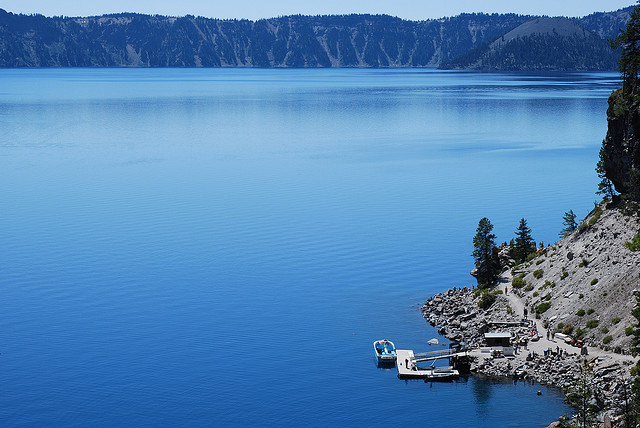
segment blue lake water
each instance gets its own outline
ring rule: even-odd
[[[372,341],[389,337],[400,348],[424,351],[436,332],[424,322],[418,308],[429,296],[450,287],[472,284],[472,237],[480,217],[489,217],[500,242],[511,240],[521,217],[526,218],[536,241],[555,242],[569,208],[583,218],[593,207],[597,153],[606,132],[607,97],[618,84],[616,73],[493,74],[428,70],[47,69],[43,70],[0,70],[0,197],[0,423],[4,426],[336,426],[543,427],[568,410],[559,391],[522,384],[485,382],[474,377],[450,383],[405,382],[374,364]]]

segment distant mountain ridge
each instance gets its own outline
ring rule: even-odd
[[[505,35],[511,40],[538,43],[542,41],[526,35],[522,27],[532,20],[541,18],[511,14],[464,14],[451,18],[423,21],[409,21],[385,15],[289,16],[255,21],[241,20],[222,20],[191,16],[173,17],[124,13],[91,17],[50,17],[14,14],[0,9],[0,67],[420,67],[487,68],[477,62],[483,51]],[[632,7],[614,12],[595,14],[571,21],[586,35],[573,47],[584,54],[568,57],[575,62],[549,63],[542,67],[534,60],[522,58],[520,63],[512,61],[506,69],[580,69],[615,70],[616,55],[604,39],[614,37],[625,25]],[[565,24],[560,35],[546,34],[542,50],[567,43],[564,33]],[[494,68],[499,69],[504,63],[496,60]],[[526,46],[522,50],[537,50]],[[597,49],[590,48],[595,42]]]
[[[567,18],[555,18],[543,17],[529,20],[489,44],[482,45],[442,65],[447,68],[494,70],[609,70],[615,69],[619,53],[611,49],[607,40],[581,26],[576,22]]]

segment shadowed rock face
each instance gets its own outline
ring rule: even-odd
[[[605,142],[606,157],[605,161],[607,178],[613,183],[617,192],[625,194],[629,192],[628,184],[630,180],[629,170],[640,167],[640,102],[634,101],[629,108],[622,108],[622,91],[618,90],[612,94],[609,100],[609,107],[607,112],[608,130]]]

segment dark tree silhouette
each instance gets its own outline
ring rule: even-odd
[[[493,227],[488,218],[484,217],[479,222],[476,233],[473,239],[474,249],[472,256],[474,257],[477,273],[476,277],[480,288],[485,288],[491,286],[494,282],[499,272],[499,266],[495,241],[496,236],[492,233]]]

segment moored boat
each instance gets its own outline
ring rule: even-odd
[[[450,366],[446,366],[444,367],[432,367],[429,369],[431,373],[426,376],[426,380],[447,380],[459,377],[459,371]]]
[[[373,343],[374,351],[378,362],[382,363],[387,362],[393,363],[396,359],[396,351],[394,343],[386,339],[378,340]]]

